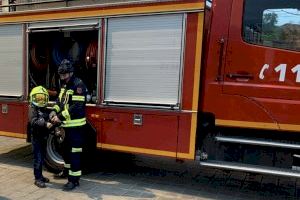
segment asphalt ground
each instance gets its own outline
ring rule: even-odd
[[[82,176],[79,187],[70,192],[62,191],[62,187],[66,180],[53,179],[53,174],[45,169],[44,175],[50,179],[50,183],[43,189],[38,188],[33,184],[32,155],[31,145],[25,142],[25,140],[0,136],[0,200],[29,200],[33,199],[52,200],[87,200],[91,199],[95,200],[122,199],[151,199],[162,200],[191,199],[206,200],[210,199],[229,200],[252,200],[261,199],[265,200],[300,199],[300,181],[294,178],[281,177],[247,173],[234,171],[227,171],[200,167],[196,162],[179,162],[169,158],[153,157],[112,152],[107,152],[99,151],[91,163],[93,166]]]

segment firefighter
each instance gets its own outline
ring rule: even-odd
[[[49,121],[49,113],[46,109],[46,104],[47,106],[49,96],[47,91],[43,86],[34,87],[30,93],[29,121],[29,126],[32,139],[31,138],[32,143],[34,158],[34,173],[35,181],[34,183],[37,187],[44,188],[46,187],[45,183],[49,182],[49,179],[43,176],[42,173],[43,162],[45,157],[47,140],[49,131],[48,131],[53,125],[47,121]]]
[[[68,170],[68,182],[64,186],[63,190],[71,190],[78,186],[79,186],[79,181],[81,174],[81,158],[83,139],[84,125],[86,124],[85,109],[86,98],[87,90],[85,85],[82,80],[74,76],[74,69],[71,62],[65,58],[61,63],[58,68],[58,73],[60,77],[61,84],[61,88],[56,105],[55,104],[54,108],[56,115],[52,114],[51,121],[54,123],[61,123],[65,131],[65,137],[63,147],[63,156],[65,163],[64,167],[66,167],[64,171]]]

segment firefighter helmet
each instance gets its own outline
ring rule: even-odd
[[[66,59],[62,60],[62,61],[58,68],[58,74],[64,74],[74,72],[74,69],[72,63],[67,59]]]
[[[30,95],[30,103],[31,103],[36,106],[41,107],[45,107],[47,104],[49,99],[49,95],[47,90],[43,87],[41,86],[36,86],[38,87],[35,87],[31,90]]]

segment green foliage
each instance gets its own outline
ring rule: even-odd
[[[268,40],[268,41],[272,40],[276,40],[276,37],[277,39],[279,35],[278,31],[278,27],[276,25],[278,21],[278,19],[277,21],[278,15],[275,13],[265,13],[263,16],[263,20],[262,31],[263,29],[262,34],[263,32],[262,39],[264,40]]]

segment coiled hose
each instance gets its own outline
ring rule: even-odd
[[[46,47],[42,48],[37,46],[37,44],[33,43],[30,50],[30,55],[32,63],[35,69],[39,70],[40,71],[45,70],[47,68],[49,61],[49,49]]]
[[[90,42],[87,48],[85,58],[86,67],[89,69],[89,68],[93,68],[97,67],[97,62],[98,58],[97,60],[98,48],[98,41],[96,40],[94,40]]]

